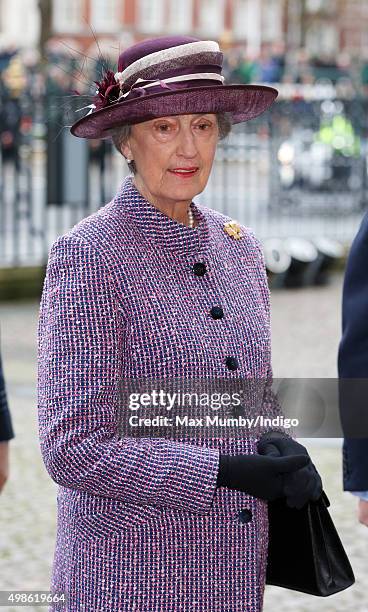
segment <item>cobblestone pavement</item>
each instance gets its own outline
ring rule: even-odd
[[[5,372],[16,437],[11,443],[11,476],[0,498],[1,544],[0,571],[0,589],[48,590],[55,537],[56,487],[45,470],[39,453],[35,386],[36,374],[36,333],[38,310],[38,302],[0,303],[1,342]],[[335,276],[327,287],[272,291],[273,363],[275,377],[336,377],[336,356],[340,333],[341,276]],[[341,440],[302,440],[307,446],[315,464],[322,476],[325,488],[331,502],[330,511],[352,564],[356,577],[356,584],[348,590],[328,598],[318,598],[271,586],[266,587],[264,612],[270,612],[276,609],[285,612],[323,611],[334,612],[345,611],[368,612],[368,529],[358,523],[356,516],[357,499],[342,490],[341,459]],[[43,608],[29,606],[23,609],[36,611]],[[3,607],[9,612],[20,608]]]

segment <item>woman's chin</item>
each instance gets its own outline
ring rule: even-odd
[[[193,177],[184,179],[179,179],[174,176],[174,180],[169,180],[168,193],[168,197],[178,197],[178,199],[189,199],[202,192],[206,185],[202,178],[194,176]]]

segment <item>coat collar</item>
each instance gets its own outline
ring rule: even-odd
[[[150,245],[164,250],[175,251],[182,254],[201,253],[207,251],[209,240],[209,226],[205,207],[192,202],[191,207],[198,224],[195,228],[191,228],[169,217],[142,196],[135,186],[132,177],[128,176],[124,181],[119,192],[116,197],[116,202],[122,210],[126,221],[130,222],[139,233],[142,238],[150,243]]]

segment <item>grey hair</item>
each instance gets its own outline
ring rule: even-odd
[[[122,154],[121,148],[128,140],[131,134],[131,124],[125,124],[115,129],[111,133],[111,138],[114,145],[118,152]],[[232,124],[231,113],[227,112],[216,113],[219,131],[219,139],[222,140],[227,137],[231,130]],[[137,170],[134,160],[127,162],[129,170],[132,174],[136,174]]]

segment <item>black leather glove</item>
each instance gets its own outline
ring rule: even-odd
[[[233,456],[221,454],[217,482],[217,486],[222,486],[245,492],[255,497],[270,501],[279,497],[284,497],[284,484],[283,475],[291,473],[304,467],[309,460],[308,457],[302,456],[276,457],[268,457],[257,454],[241,454]]]
[[[274,457],[303,456],[309,459],[307,465],[298,471],[284,475],[284,493],[287,499],[287,505],[290,507],[302,508],[309,500],[317,500],[321,496],[323,487],[321,478],[310,458],[310,455],[305,447],[292,438],[279,432],[271,432],[262,436],[257,445],[258,451],[262,456]]]

